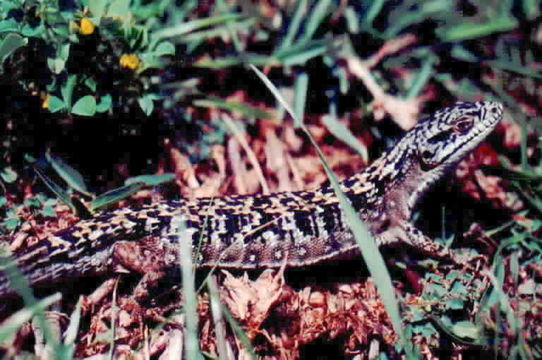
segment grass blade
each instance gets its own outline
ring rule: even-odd
[[[60,345],[56,340],[45,317],[44,309],[42,305],[50,302],[46,300],[42,302],[38,301],[35,297],[28,281],[21,270],[17,266],[16,261],[2,249],[0,249],[0,269],[4,276],[9,281],[9,285],[16,293],[20,295],[23,300],[26,309],[31,309],[31,314],[35,316],[39,325],[43,332],[43,335],[47,343],[54,349],[60,349]],[[53,295],[45,299],[59,299],[60,295],[57,296]]]
[[[47,176],[42,171],[37,165],[33,165],[33,169],[38,176],[44,183],[57,197],[71,208],[75,213],[76,208],[67,192],[65,191],[57,184]]]
[[[453,26],[437,29],[436,32],[439,37],[442,41],[461,41],[473,39],[490,35],[496,32],[500,32],[512,30],[518,26],[518,21],[511,16],[506,15],[484,23],[461,23]]]
[[[126,185],[130,185],[136,183],[143,183],[147,186],[155,186],[164,183],[169,182],[174,180],[176,176],[174,173],[162,173],[164,174],[148,175],[143,175],[131,177],[125,180],[124,183]]]
[[[409,89],[405,97],[407,99],[411,99],[417,97],[421,92],[423,88],[427,83],[431,77],[433,73],[433,66],[437,61],[437,56],[431,55],[424,60],[422,67],[418,73],[412,85]]]
[[[234,21],[244,17],[238,14],[230,14],[228,15],[199,19],[187,22],[171,27],[167,28],[157,31],[153,34],[153,42],[166,38],[181,36],[195,30],[214,25]]]
[[[276,50],[279,52],[291,46],[295,37],[299,30],[303,16],[307,10],[307,0],[301,0],[297,2],[297,6],[295,10],[294,14],[288,27],[287,33],[279,48]]]
[[[87,196],[91,196],[87,189],[83,178],[81,174],[76,170],[59,157],[47,152],[45,156],[47,160],[58,174],[70,187]]]
[[[399,304],[395,296],[395,293],[388,270],[377,246],[367,229],[360,219],[357,213],[350,203],[346,195],[342,192],[340,184],[333,172],[327,163],[323,154],[315,140],[306,128],[303,125],[301,128],[307,135],[312,144],[315,148],[333,189],[338,198],[341,210],[345,216],[346,222],[351,230],[357,242],[364,260],[374,281],[395,330],[399,337],[401,345],[405,350],[408,358],[416,358],[411,344],[406,335],[403,327],[399,309]],[[296,116],[289,105],[281,95],[278,90],[265,75],[252,65],[249,65],[252,69],[272,93],[276,99],[294,119]]]
[[[4,344],[3,343],[16,333],[21,326],[31,320],[37,313],[42,312],[48,307],[53,304],[57,302],[61,299],[61,293],[57,293],[50,296],[40,300],[36,302],[30,306],[27,306],[9,317],[8,319],[4,320],[0,329],[0,343]]]
[[[100,195],[90,203],[90,207],[91,211],[95,211],[104,208],[125,198],[135,193],[144,187],[144,183],[139,182],[135,183],[120,187],[121,188],[114,189]]]
[[[323,123],[330,132],[339,139],[345,143],[357,152],[362,158],[366,162],[368,162],[368,153],[367,149],[352,133],[345,125],[337,120],[335,116],[331,115],[327,115],[323,117]]]
[[[294,87],[294,111],[296,115],[294,119],[294,126],[297,127],[301,126],[303,123],[305,104],[306,106],[306,97],[308,88],[308,84],[309,80],[306,72],[304,72],[296,77]]]
[[[187,359],[203,359],[199,348],[198,333],[197,300],[195,285],[195,277],[192,258],[192,246],[191,241],[186,241],[192,237],[186,235],[186,226],[183,219],[176,216],[173,220],[174,224],[173,227],[177,229],[179,248],[179,256],[182,281],[182,286],[184,298],[184,307],[186,320],[185,333],[185,355]]]
[[[368,10],[365,12],[365,15],[362,21],[362,27],[372,29],[372,23],[373,21],[380,12],[384,6],[385,0],[374,0],[370,2],[370,6]]]
[[[233,112],[237,112],[244,116],[254,118],[271,118],[273,115],[268,112],[260,109],[243,103],[224,100],[217,97],[210,96],[205,99],[193,101],[193,105],[208,108],[215,108],[228,110]]]
[[[244,348],[248,353],[249,357],[253,360],[257,360],[258,358],[252,345],[249,339],[241,327],[237,322],[227,307],[222,306],[221,310],[224,317],[231,327],[233,331],[239,339],[242,344]]]
[[[303,42],[310,40],[322,22],[329,14],[328,9],[332,2],[332,0],[320,0],[314,7],[310,14],[305,26],[303,36],[300,41]]]
[[[215,327],[216,338],[218,349],[218,355],[220,360],[228,360],[228,355],[227,342],[225,329],[224,322],[222,314],[222,308],[220,300],[219,291],[218,286],[213,275],[212,277],[207,278],[207,285],[209,292],[209,298],[212,316]]]

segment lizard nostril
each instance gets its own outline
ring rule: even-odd
[[[432,155],[432,153],[430,151],[426,150],[424,152],[423,150],[422,157],[425,159],[427,159],[431,157]]]

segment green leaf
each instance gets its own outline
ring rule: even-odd
[[[41,20],[37,26],[32,26],[27,23],[23,26],[21,30],[21,34],[26,37],[39,37],[46,33],[45,28],[42,21]]]
[[[140,106],[140,107],[147,116],[149,116],[152,112],[154,108],[153,97],[148,95],[141,96],[143,97],[138,98],[138,102]]]
[[[78,191],[83,194],[87,195],[91,195],[88,191],[84,182],[82,175],[76,170],[70,166],[60,158],[56,156],[46,152],[46,158],[53,168],[64,181],[72,188]]]
[[[59,38],[68,38],[70,35],[70,29],[68,25],[66,24],[58,24],[57,22],[56,26],[51,29]]]
[[[30,310],[30,313],[26,313],[25,320],[27,320],[26,316],[32,314],[37,322],[48,346],[51,346],[52,353],[56,353],[58,342],[54,336],[44,314],[44,304],[48,304],[59,301],[61,294],[53,295],[39,302],[34,296],[28,280],[23,273],[17,266],[16,261],[3,249],[0,251],[0,267],[2,270],[4,279],[8,280],[10,288],[20,295],[23,300],[25,306],[25,310]],[[8,331],[10,334],[13,330],[12,326]]]
[[[98,17],[98,18],[102,17],[105,12],[106,7],[109,2],[109,0],[90,0],[89,2],[88,0],[88,5],[90,12],[94,17]]]
[[[142,175],[129,178],[125,180],[124,185],[130,185],[136,183],[143,183],[148,186],[153,186],[172,181],[175,179],[176,175],[173,173],[163,173],[165,174],[149,175]]]
[[[59,75],[65,68],[66,61],[62,59],[58,58],[47,58],[47,64],[52,73]]]
[[[97,84],[95,79],[91,77],[89,77],[84,80],[84,85],[88,87],[92,92],[96,92]]]
[[[0,175],[5,182],[10,183],[11,183],[17,180],[17,173],[10,167],[5,167],[0,171]]]
[[[97,104],[96,111],[102,113],[100,112],[105,112],[111,109],[112,102],[112,98],[110,94],[106,94],[108,95],[101,96],[100,99],[99,103]]]
[[[49,94],[48,99],[48,108],[50,112],[54,113],[61,110],[66,109],[66,106],[64,102],[59,98],[55,96]]]
[[[464,339],[466,338],[474,340],[479,340],[480,336],[481,329],[476,326],[475,324],[468,321],[460,321],[452,325],[451,329],[454,333],[457,336]]]
[[[91,211],[94,211],[102,209],[110,205],[128,197],[143,188],[145,184],[143,183],[135,183],[114,189],[100,195],[95,199],[91,202],[90,207]]]
[[[522,3],[522,9],[527,19],[532,20],[533,20],[538,16],[540,15],[540,5],[539,1],[535,0],[523,0]]]
[[[458,43],[453,45],[451,54],[454,58],[473,63],[480,61],[480,59],[470,51],[464,47],[461,43]]]
[[[45,205],[44,206],[41,211],[41,213],[43,216],[50,217],[56,217],[57,215],[52,205]]]
[[[452,300],[447,300],[445,304],[446,304],[446,307],[453,310],[457,310],[464,309],[465,307],[465,302],[460,299],[450,299]]]
[[[0,34],[4,32],[19,32],[19,23],[14,19],[12,18],[0,21]]]
[[[72,99],[73,91],[75,87],[77,76],[75,75],[69,75],[66,81],[61,87],[61,92],[64,103],[68,109],[70,109],[72,105]]]
[[[67,61],[69,57],[71,45],[69,42],[65,42],[67,43],[59,44],[59,46],[57,52],[57,56],[63,60]]]
[[[19,226],[20,221],[19,218],[8,218],[7,220],[3,221],[0,223],[2,227],[9,230],[10,231],[12,231]]]
[[[4,62],[12,53],[20,47],[25,46],[28,42],[28,40],[19,35],[14,33],[9,33],[0,44],[0,64]]]
[[[91,116],[95,114],[96,112],[96,101],[94,97],[90,95],[86,95],[78,100],[73,107],[71,111],[74,114],[84,116]]]
[[[107,16],[110,17],[120,17],[124,19],[128,16],[130,12],[129,8],[130,2],[130,0],[113,0],[111,3],[107,12]]]
[[[164,41],[164,42],[159,43],[155,50],[154,51],[157,56],[168,55],[175,55],[175,47],[172,43],[168,41]]]

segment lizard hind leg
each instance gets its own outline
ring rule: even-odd
[[[112,256],[113,266],[116,272],[124,272],[135,273],[143,275],[133,292],[133,296],[137,302],[141,303],[149,299],[150,292],[158,287],[159,283],[166,275],[167,271],[173,264],[177,263],[175,254],[170,248],[165,248],[159,240],[155,238],[148,237],[135,241],[121,241],[114,244]]]

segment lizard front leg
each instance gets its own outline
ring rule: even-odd
[[[413,247],[422,253],[426,254],[434,258],[446,260],[458,265],[463,266],[473,259],[463,257],[453,252],[448,248],[426,236],[409,221],[401,221],[386,231],[379,235],[378,239],[380,244],[405,243]]]

